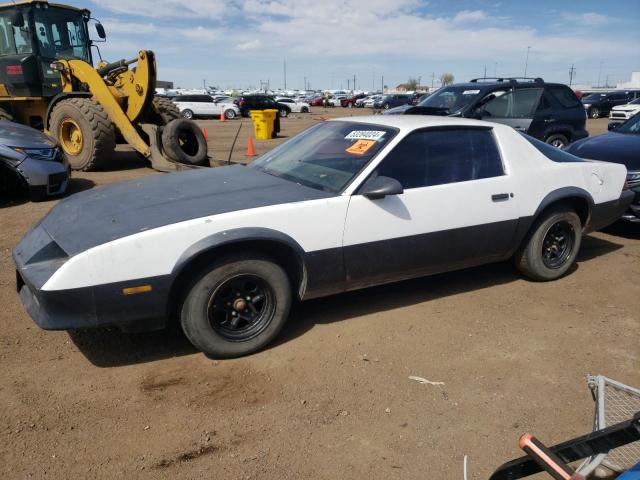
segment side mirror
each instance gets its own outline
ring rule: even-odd
[[[13,27],[20,28],[24,27],[24,19],[21,10],[17,9],[16,9],[11,12],[11,15],[10,20]]]
[[[620,122],[612,122],[608,123],[608,129],[609,131],[613,131],[617,129],[621,124]]]
[[[104,28],[102,24],[98,22],[95,26],[97,33],[100,39],[106,39],[106,33]]]
[[[360,192],[362,195],[372,200],[381,199],[388,195],[395,195],[402,194],[404,190],[402,186],[398,180],[389,177],[381,176],[375,177],[377,178],[370,179],[364,184]]]

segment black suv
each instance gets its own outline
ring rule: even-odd
[[[622,91],[604,92],[597,92],[584,95],[581,100],[584,107],[587,112],[589,117],[596,119],[602,116],[608,115],[614,106],[624,105],[640,97],[640,90],[620,90]]]
[[[276,102],[272,97],[265,95],[246,95],[248,96],[239,97],[235,102],[239,108],[242,116],[247,117],[249,116],[249,111],[255,110],[278,109],[280,117],[286,117],[291,113],[291,109],[287,104]]]
[[[446,86],[430,95],[415,106],[397,108],[386,113],[393,113],[459,116],[506,124],[557,147],[562,147],[574,141],[588,136],[585,126],[586,122],[586,115],[583,105],[572,90],[564,84],[546,83],[540,78],[483,78],[464,83]]]

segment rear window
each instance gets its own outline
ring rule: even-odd
[[[552,161],[560,163],[568,163],[583,162],[586,161],[578,157],[558,148],[536,139],[526,134],[522,133],[520,134],[544,155]]]
[[[583,107],[580,101],[575,94],[570,88],[562,86],[549,86],[549,92],[563,107],[568,108]]]

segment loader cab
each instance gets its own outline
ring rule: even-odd
[[[60,73],[51,68],[51,63],[60,59],[80,59],[92,64],[91,47],[87,26],[90,15],[89,11],[72,7],[54,6],[46,2],[35,1],[10,5],[0,6],[0,97],[52,97],[61,91]]]

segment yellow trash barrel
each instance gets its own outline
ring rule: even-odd
[[[255,138],[258,140],[267,140],[272,138],[274,132],[276,116],[278,114],[278,110],[272,109],[261,110],[263,111],[251,110],[250,113],[254,127]]]

